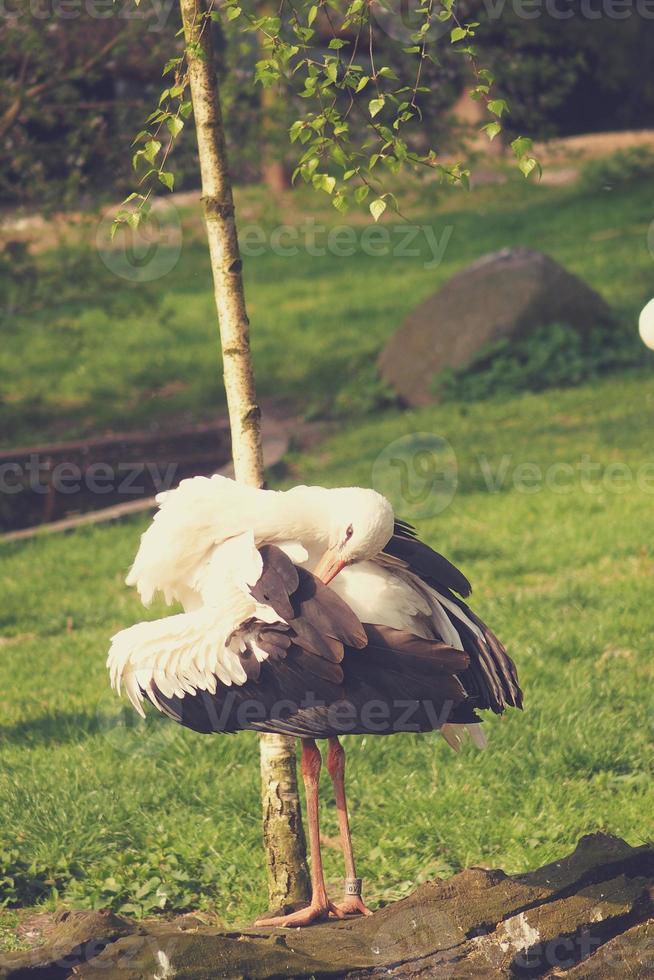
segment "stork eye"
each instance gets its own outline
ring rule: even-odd
[[[345,533],[345,539],[346,541],[350,539],[353,535],[354,531],[353,530],[353,526],[350,524],[347,529]]]

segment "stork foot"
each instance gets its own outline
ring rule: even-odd
[[[341,919],[345,918],[345,912],[328,900],[323,903],[312,903],[308,906],[289,914],[255,920],[255,926],[291,928],[299,928],[307,926],[315,922],[325,920],[331,917]]]
[[[342,901],[338,903],[336,907],[347,916],[354,915],[360,915],[369,916],[373,914],[371,910],[365,905],[360,896],[355,896],[347,895]]]

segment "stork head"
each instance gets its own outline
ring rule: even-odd
[[[327,584],[345,567],[356,562],[372,559],[383,549],[392,536],[394,527],[394,516],[392,507],[385,497],[373,490],[360,488],[341,488],[328,491],[327,519],[329,523],[328,546],[313,574]]]

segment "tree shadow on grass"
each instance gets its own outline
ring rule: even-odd
[[[33,718],[21,721],[11,725],[0,725],[0,745],[7,744],[29,747],[52,745],[74,744],[88,738],[102,736],[118,751],[128,747],[132,749],[137,742],[142,749],[151,750],[162,747],[173,739],[177,729],[162,716],[150,713],[145,720],[139,717],[129,705],[119,705],[115,710],[99,707],[95,710],[68,711],[54,710]]]

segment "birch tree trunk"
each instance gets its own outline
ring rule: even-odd
[[[224,132],[217,79],[215,71],[209,19],[205,19],[203,0],[180,0],[187,50],[189,77],[197,136],[202,185],[202,199],[214,286],[215,301],[219,322],[225,384],[232,440],[232,450],[236,480],[262,487],[264,477],[259,407],[257,403],[249,339],[249,324],[246,309],[231,182],[227,164]],[[261,736],[261,763],[264,842],[267,856],[270,908],[279,908],[309,899],[309,880],[306,863],[306,851],[297,786],[295,740],[280,736]]]

